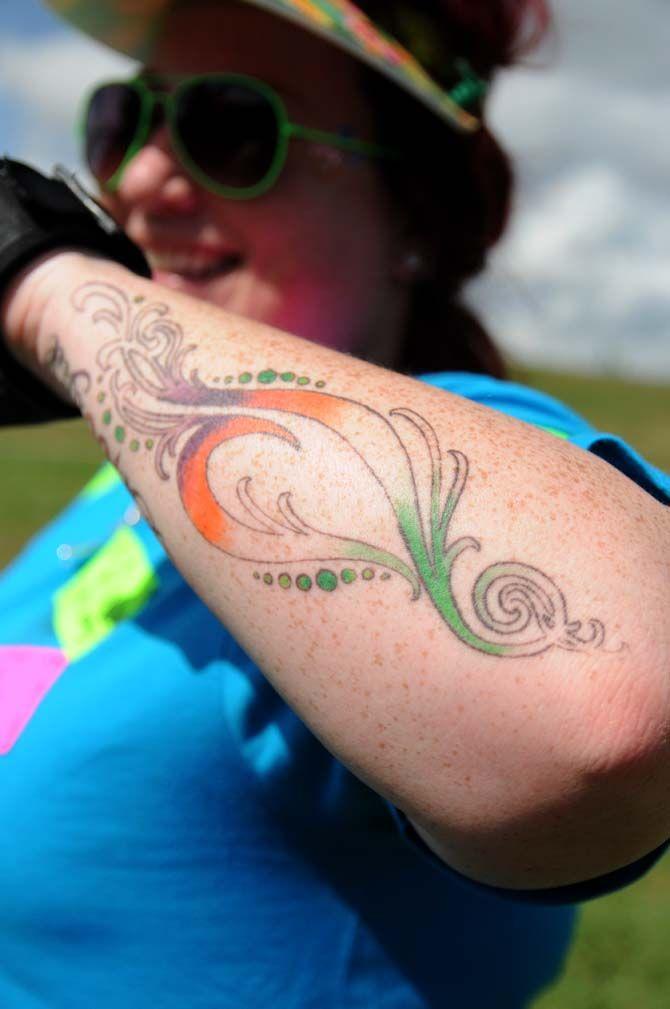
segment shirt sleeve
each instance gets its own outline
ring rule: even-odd
[[[421,380],[537,426],[596,455],[631,479],[660,502],[670,506],[670,477],[648,462],[618,436],[597,431],[584,419],[551,397],[515,383],[498,380],[490,377],[463,373],[437,373],[421,376]],[[516,890],[487,886],[469,879],[445,864],[421,839],[406,816],[389,802],[389,811],[402,838],[437,869],[461,881],[465,886],[478,888],[511,900],[542,904],[556,905],[582,902],[614,892],[638,880],[652,868],[670,846],[670,841],[631,864],[599,877],[574,884],[550,889]]]
[[[477,882],[463,875],[442,861],[422,840],[404,813],[391,804],[387,803],[391,816],[403,840],[439,871],[447,874],[467,887],[478,889],[511,900],[547,905],[561,905],[585,902],[617,891],[639,880],[657,863],[670,846],[670,840],[633,863],[601,876],[573,884],[551,888],[524,890],[495,887]]]

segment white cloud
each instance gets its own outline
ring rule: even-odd
[[[667,55],[670,44],[670,20],[664,0],[637,0],[636,4],[609,0],[562,0],[559,12],[559,40],[534,60],[545,69],[517,70],[501,82],[493,98],[492,121],[515,157],[519,179],[517,213],[508,236],[493,258],[488,276],[471,285],[470,296],[509,351],[525,360],[622,372],[648,378],[670,377],[670,217],[666,214],[670,151],[670,132],[665,127],[670,100]]]

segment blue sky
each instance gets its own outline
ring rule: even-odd
[[[21,37],[30,36],[36,33],[47,34],[53,32],[53,18],[45,13],[41,7],[35,4],[13,2],[15,0],[4,0],[2,7],[2,32]]]
[[[670,13],[666,0],[556,0],[557,32],[551,44],[533,59],[535,66],[501,76],[492,98],[492,122],[516,160],[519,185],[514,223],[484,277],[469,288],[468,298],[484,317],[504,347],[522,361],[670,380],[670,215],[667,210],[670,172],[670,131],[667,127],[670,104]],[[97,78],[124,72],[130,64],[64,27],[35,0],[0,0],[0,149],[46,168],[56,161],[77,165],[74,125],[82,92]]]
[[[14,0],[0,0],[0,51],[6,46],[11,44],[12,39],[17,38],[22,40],[47,36],[53,33],[53,18],[45,14],[37,4],[18,3]],[[20,130],[21,110],[12,99],[12,93],[3,87],[2,72],[0,68],[0,145],[9,147],[11,143]]]

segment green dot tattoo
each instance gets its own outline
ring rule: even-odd
[[[297,379],[297,383],[296,384],[300,386],[305,386],[309,384],[310,383],[310,379],[306,376],[302,376]]]
[[[249,372],[245,372],[240,375],[238,380],[240,384],[247,384],[251,382],[253,375]]]
[[[271,369],[267,369],[259,373],[258,378],[258,382],[262,384],[270,384],[276,381],[277,377],[277,372]]]
[[[103,422],[106,426],[107,425],[111,422],[112,417],[111,410],[107,410],[103,413],[102,418]]]
[[[273,584],[274,580],[272,574],[268,573],[264,574],[263,579],[264,583],[269,586]]]
[[[280,377],[283,382],[289,383],[295,381],[295,373],[291,372],[283,372]]]
[[[362,578],[367,581],[374,579],[375,575],[374,569],[369,568],[365,568],[362,573]]]
[[[312,586],[312,580],[307,574],[301,574],[296,580],[296,585],[298,589],[305,592],[310,590]]]
[[[327,592],[332,592],[337,588],[338,582],[336,574],[332,571],[325,569],[321,569],[316,576],[316,582],[319,588]]]
[[[290,589],[292,584],[292,580],[290,575],[286,573],[282,573],[278,579],[278,583],[282,589]]]
[[[130,442],[129,447],[132,452],[136,452],[138,451],[140,447],[140,442],[136,439],[134,439]]]
[[[351,584],[357,580],[357,574],[355,570],[348,568],[341,571],[341,579],[343,583],[347,584]]]

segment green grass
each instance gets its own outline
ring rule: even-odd
[[[621,435],[647,459],[666,472],[670,472],[670,385],[642,385],[628,383],[620,379],[596,379],[558,373],[530,371],[517,368],[514,373],[517,379],[554,396],[584,416],[602,431]]]
[[[670,1001],[670,958],[667,952],[667,936],[670,913],[670,858],[666,858],[650,875],[630,889],[587,905],[582,915],[577,939],[561,982],[535,1002],[533,1009],[666,1009]],[[6,563],[28,537],[65,504],[93,473],[101,461],[100,450],[82,423],[69,422],[31,429],[14,429],[0,432],[0,461],[4,478],[0,506],[0,566]],[[621,434],[654,464],[670,472],[670,387],[629,384],[620,380],[587,378],[517,369],[514,377],[553,395],[584,415],[600,430]]]
[[[0,431],[0,467],[3,474],[2,493],[0,497],[0,568],[4,567],[27,539],[66,504],[96,470],[102,460],[101,450],[82,421],[68,421],[55,424],[21,428],[11,428]]]
[[[577,932],[577,938],[569,957],[565,974],[556,985],[534,1003],[533,1009],[666,1009],[670,1001],[670,958],[667,951],[668,921],[670,914],[670,857],[666,857],[643,879],[628,889],[585,905]]]

